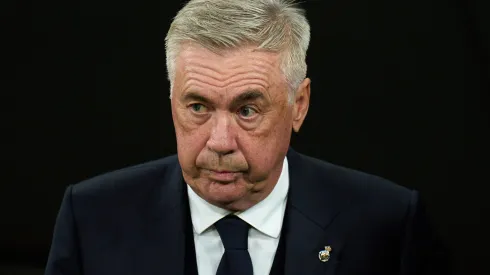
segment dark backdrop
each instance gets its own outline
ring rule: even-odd
[[[332,0],[328,1],[302,1],[312,27],[312,38],[307,60],[312,84],[311,108],[301,132],[293,137],[292,145],[297,151],[335,163],[382,176],[405,186],[420,190],[425,197],[435,229],[453,256],[452,269],[454,274],[482,273],[488,260],[489,226],[483,223],[483,217],[488,217],[488,128],[489,50],[488,6],[484,0],[478,2],[434,0],[395,1],[391,0]],[[7,124],[14,128],[14,141],[5,144],[8,172],[0,180],[0,265],[11,267],[5,274],[15,274],[12,266],[37,266],[40,273],[45,264],[57,212],[66,186],[107,171],[159,158],[177,152],[170,111],[169,90],[165,69],[164,38],[171,19],[181,6],[181,2],[118,0],[50,1],[18,2],[1,12],[8,20],[5,41],[14,42],[8,54],[13,62],[6,75],[13,83],[12,89],[3,90],[4,105],[14,105]]]

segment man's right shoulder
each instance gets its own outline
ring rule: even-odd
[[[121,243],[127,240],[132,240],[132,235],[141,230],[147,223],[164,217],[179,204],[184,184],[181,168],[175,155],[161,159],[147,162],[103,174],[69,186],[66,190],[60,210],[60,217],[57,223],[64,224],[75,222],[80,240],[88,247],[95,249],[103,242]]]
[[[122,195],[131,194],[135,195],[147,189],[155,188],[158,185],[170,184],[174,178],[180,176],[181,171],[176,154],[156,160],[150,161],[136,165],[131,166],[99,175],[72,185],[72,195],[76,197],[102,197],[109,196],[112,198]]]

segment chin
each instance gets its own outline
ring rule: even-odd
[[[205,192],[203,198],[210,203],[223,208],[234,211],[243,210],[244,205],[246,205],[248,191],[245,185],[237,182],[228,183],[210,182],[207,187]]]

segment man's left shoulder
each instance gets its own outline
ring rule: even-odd
[[[412,199],[415,191],[400,185],[382,177],[332,163],[309,156],[303,154],[299,154],[302,162],[302,174],[310,176],[314,188],[317,192],[326,193],[334,192],[340,196],[344,196],[356,199],[359,202],[381,204],[389,206],[406,206]],[[293,165],[292,169],[295,169]]]
[[[347,185],[349,188],[361,190],[365,192],[369,192],[380,193],[387,192],[391,194],[396,194],[405,195],[409,194],[413,191],[390,180],[377,175],[335,164],[315,158],[307,157],[314,163],[316,164],[319,174],[326,178],[343,185]]]

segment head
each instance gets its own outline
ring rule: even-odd
[[[166,37],[167,70],[171,88],[171,108],[177,139],[178,157],[186,183],[201,197],[212,204],[234,211],[244,211],[264,199],[273,189],[281,173],[283,161],[289,147],[291,132],[299,130],[307,114],[310,95],[310,81],[306,76],[305,57],[309,42],[309,25],[302,11],[287,0],[191,0],[176,16]]]

